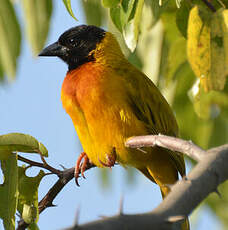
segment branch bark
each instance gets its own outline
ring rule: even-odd
[[[132,137],[128,139],[126,143],[125,142],[126,147],[136,148],[147,147],[152,147],[157,146],[169,149],[170,150],[183,153],[190,157],[191,158],[197,161],[199,161],[205,156],[206,152],[206,151],[201,148],[193,143],[192,141],[187,141],[179,138],[158,134],[160,135],[152,135],[142,136]]]
[[[197,160],[199,162],[188,175],[171,187],[171,191],[161,204],[151,212],[142,214],[132,215],[126,215],[122,214],[78,226],[77,223],[75,226],[67,228],[66,230],[93,230],[98,229],[102,230],[127,229],[131,230],[144,229],[158,229],[156,230],[180,229],[181,221],[191,213],[196,207],[202,201],[212,192],[218,192],[217,189],[218,185],[228,179],[228,169],[227,165],[228,159],[228,144],[205,151],[194,145],[193,143],[184,141],[180,139],[161,135],[156,136],[135,137],[127,141],[126,146],[131,145],[137,148],[139,147],[152,146],[159,145],[157,146],[167,147],[172,150],[183,152]]]

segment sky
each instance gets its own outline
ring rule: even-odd
[[[0,85],[0,103],[1,107],[0,116],[0,135],[12,132],[19,132],[29,134],[35,137],[45,145],[49,151],[49,156],[47,160],[53,167],[60,168],[60,164],[67,168],[73,167],[79,154],[83,151],[78,139],[70,118],[64,110],[61,104],[60,97],[61,86],[68,67],[63,62],[56,58],[43,58],[33,57],[28,43],[23,39],[22,51],[18,61],[18,65],[17,74],[15,82],[8,84]],[[99,169],[95,168],[90,170],[85,173],[87,180],[79,179],[80,187],[76,186],[73,180],[68,184],[64,188],[54,201],[54,203],[57,207],[46,209],[40,216],[38,224],[41,230],[46,229],[52,230],[65,228],[70,226],[74,223],[77,210],[79,210],[79,224],[98,219],[102,216],[110,216],[118,213],[121,199],[123,199],[123,212],[128,214],[133,213],[141,213],[153,210],[161,201],[160,191],[156,185],[152,183],[137,171],[133,184],[127,182],[126,175],[126,170],[116,165],[111,171],[109,169],[111,187],[105,188],[101,184]],[[54,1],[54,10],[51,23],[49,36],[46,45],[56,41],[61,33],[73,26],[85,23],[85,19],[80,5],[76,2],[73,6],[76,16],[79,20],[78,24],[71,18],[65,9],[62,1]],[[209,209],[201,206],[192,216],[192,229],[196,230],[213,229],[220,229],[220,223]],[[42,198],[57,179],[57,176],[46,176],[42,181],[39,190],[39,200]],[[25,30],[22,12],[20,7],[16,6],[17,13],[21,23],[22,33],[23,38],[25,37]],[[22,156],[38,161],[40,157],[29,154],[22,154]],[[34,176],[39,172],[38,168],[29,170],[29,175]],[[4,228],[0,219],[0,229]]]

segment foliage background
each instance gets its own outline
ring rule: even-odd
[[[36,55],[45,43],[47,32],[49,31],[47,44],[56,41],[59,35],[68,28],[83,23],[95,24],[107,28],[116,34],[128,59],[144,71],[160,88],[174,108],[180,128],[180,133],[183,138],[192,140],[202,147],[207,148],[225,143],[228,139],[227,98],[227,85],[224,90],[207,94],[202,93],[198,101],[191,89],[196,79],[187,60],[186,49],[186,40],[182,34],[186,35],[187,28],[186,19],[189,12],[188,6],[183,0],[178,10],[174,2],[163,1],[163,5],[160,9],[157,1],[145,1],[142,18],[136,21],[137,26],[133,33],[135,38],[129,41],[129,34],[132,35],[131,27],[123,26],[123,22],[128,23],[123,16],[122,21],[116,21],[118,11],[114,8],[110,10],[113,19],[117,26],[123,33],[131,48],[135,46],[138,34],[140,30],[139,40],[136,50],[132,54],[125,45],[121,34],[115,27],[108,16],[108,10],[103,8],[98,0],[90,0],[71,3],[78,21],[76,22],[70,17],[61,1],[55,1],[52,8],[52,1],[32,1],[32,5],[26,0],[12,4],[7,0],[2,0],[0,9],[1,29],[8,28],[0,34],[6,34],[6,40],[0,40],[0,74],[1,78],[0,95],[1,112],[0,117],[0,134],[15,132],[29,133],[45,144],[49,151],[48,162],[57,167],[61,164],[67,167],[72,167],[76,159],[76,155],[82,151],[70,119],[61,108],[60,95],[61,84],[66,71],[62,62],[57,59],[37,59]],[[112,171],[93,169],[86,173],[88,180],[81,180],[81,188],[75,187],[74,182],[67,186],[55,201],[58,207],[49,209],[40,216],[39,225],[40,229],[58,229],[69,225],[74,218],[77,208],[81,206],[80,223],[95,219],[100,215],[111,215],[118,211],[119,203],[122,196],[124,197],[124,211],[128,213],[144,212],[153,209],[161,200],[158,188],[142,176],[133,170],[125,170],[116,166]],[[207,199],[207,204],[211,209],[203,207],[204,212],[197,211],[193,221],[194,229],[217,229],[223,225],[228,226],[228,196],[228,183],[221,185],[222,200],[213,194]],[[41,198],[56,178],[51,176],[48,178],[44,178],[39,189],[39,197]],[[12,22],[13,15],[12,6],[15,8],[18,25]],[[36,175],[39,170],[29,170],[29,175]],[[181,28],[180,32],[175,24],[178,19],[183,23],[177,23]],[[161,15],[161,20],[154,26],[155,22]],[[109,185],[104,190],[101,184]],[[102,1],[109,7],[109,1]],[[51,17],[50,31],[48,22]],[[151,8],[155,16],[151,17]],[[35,156],[29,155],[30,160]],[[15,33],[11,37],[8,33]],[[20,55],[16,63],[16,57]],[[219,217],[220,223],[215,215]]]

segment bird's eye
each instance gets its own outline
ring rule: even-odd
[[[69,43],[72,43],[70,44],[74,43],[74,39],[72,38],[70,38],[69,41]]]
[[[69,37],[68,42],[70,45],[75,47],[76,45],[77,47],[77,43],[74,38],[70,38]]]

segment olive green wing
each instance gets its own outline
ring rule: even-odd
[[[124,76],[127,90],[127,99],[130,106],[133,112],[137,118],[144,123],[148,132],[147,134],[162,134],[172,136],[178,136],[178,128],[176,120],[172,111],[169,105],[158,89],[149,78],[148,78],[142,73],[133,67],[130,67],[133,68],[130,73]],[[175,166],[182,176],[185,175],[185,164],[184,159],[182,154],[170,151],[169,151],[171,159]]]

